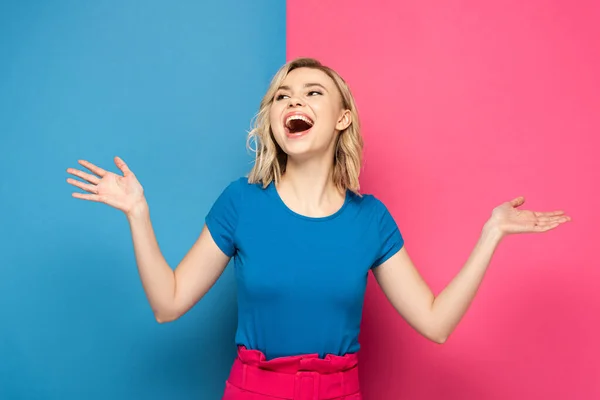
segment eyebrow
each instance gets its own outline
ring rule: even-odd
[[[319,83],[306,83],[304,86],[304,88],[313,87],[320,87],[327,92],[329,91],[321,84]],[[291,88],[289,86],[283,85],[279,87],[278,90],[291,90]]]

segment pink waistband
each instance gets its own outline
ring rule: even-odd
[[[322,359],[316,354],[281,357],[267,360],[264,354],[257,350],[249,350],[241,345],[238,349],[238,356],[235,361],[228,379],[229,383],[241,389],[270,396],[291,399],[325,399],[351,395],[359,392],[358,363],[357,354],[348,354],[343,356],[327,355]]]

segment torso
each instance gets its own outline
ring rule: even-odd
[[[349,192],[341,208],[327,217],[313,218],[297,214],[285,205],[272,184],[264,190],[260,185],[250,185],[243,180],[235,183],[240,185],[240,207],[234,236],[235,250],[234,262],[238,293],[238,328],[236,336],[237,344],[262,351],[269,358],[299,354],[340,355],[359,351],[358,339],[368,272],[381,255],[383,242],[380,224],[384,206],[371,195],[361,197]]]

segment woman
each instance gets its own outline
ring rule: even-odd
[[[73,193],[76,198],[105,203],[124,212],[130,224],[139,274],[157,321],[166,322],[179,318],[205,295],[221,274],[231,258],[235,258],[239,311],[236,339],[238,354],[226,384],[224,399],[333,399],[360,399],[357,366],[358,337],[367,276],[370,269],[390,302],[412,327],[437,344],[446,341],[471,303],[498,244],[507,234],[548,231],[571,219],[562,212],[532,212],[517,209],[525,202],[521,197],[497,206],[483,227],[479,241],[462,270],[438,296],[434,296],[411,262],[400,231],[384,204],[371,195],[359,193],[359,173],[362,163],[362,141],[356,107],[348,86],[336,72],[311,59],[296,59],[283,66],[274,78],[262,102],[249,141],[256,144],[256,159],[249,176],[232,182],[217,199],[206,218],[206,223],[197,241],[175,270],[171,269],[162,255],[153,232],[143,188],[127,165],[118,156],[114,161],[124,176],[108,172],[86,161],[79,162],[93,174],[70,168],[66,171],[88,183],[69,178],[67,182],[89,193]]]

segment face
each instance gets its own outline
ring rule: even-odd
[[[275,139],[284,152],[290,157],[304,158],[318,155],[333,156],[337,134],[349,126],[351,119],[350,111],[342,109],[341,96],[333,80],[325,73],[317,69],[305,68],[298,68],[288,74],[276,92],[270,111],[270,122]]]

